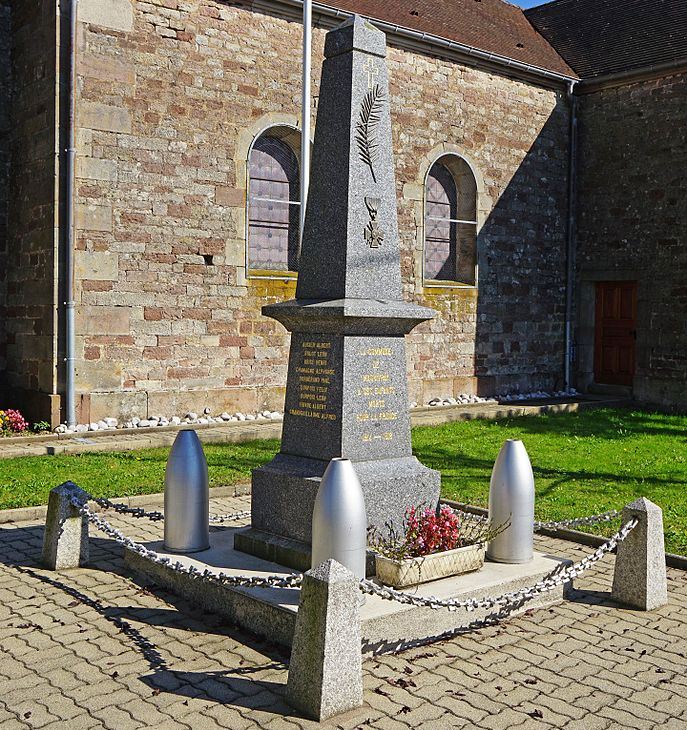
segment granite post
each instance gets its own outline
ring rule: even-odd
[[[42,563],[47,567],[54,570],[79,567],[85,565],[89,558],[88,522],[85,516],[81,515],[71,501],[75,497],[85,503],[88,499],[88,495],[72,482],[66,482],[50,491],[42,551]]]
[[[402,295],[396,192],[392,149],[385,34],[356,15],[326,36],[310,185],[295,300],[262,307],[263,314],[280,322],[292,333],[290,349],[281,451],[270,463],[252,472],[252,528],[236,535],[236,548],[303,570],[310,568],[311,521],[314,502],[322,475],[331,458],[344,457],[352,461],[364,492],[368,524],[381,527],[389,520],[400,526],[406,507],[419,504],[437,505],[441,475],[419,463],[411,451],[405,336],[418,324],[435,316],[434,310],[404,301]]]
[[[651,610],[667,604],[667,584],[662,509],[646,498],[642,497],[623,508],[622,518],[623,524],[635,516],[639,522],[624,541],[618,545],[614,574],[612,592],[613,599],[624,605],[642,610]]]
[[[334,560],[330,559],[304,574],[288,673],[286,698],[290,704],[309,718],[320,721],[361,706],[363,698],[362,667],[358,579],[346,568]]]

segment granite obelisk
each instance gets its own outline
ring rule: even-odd
[[[301,569],[308,569],[313,505],[322,474],[334,456],[351,459],[363,488],[369,524],[381,527],[389,519],[400,525],[406,506],[438,503],[440,474],[420,464],[411,451],[405,344],[404,338],[416,325],[435,316],[435,311],[402,300],[400,254],[391,132],[385,34],[356,15],[326,36],[310,184],[295,300],[263,307],[263,314],[279,321],[292,333],[281,451],[270,463],[252,472],[252,528],[236,536],[237,548]]]

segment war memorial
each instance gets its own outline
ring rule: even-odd
[[[88,562],[89,522],[125,547],[128,567],[232,623],[292,648],[287,698],[305,716],[321,721],[362,704],[362,660],[374,655],[413,646],[502,620],[509,615],[563,601],[565,586],[610,551],[618,547],[612,595],[618,602],[644,611],[659,607],[667,601],[661,510],[644,498],[626,507],[620,532],[578,564],[531,551],[534,522],[533,481],[519,453],[519,477],[497,463],[492,480],[490,517],[508,522],[491,543],[482,568],[398,591],[374,578],[374,556],[370,553],[362,576],[348,570],[346,555],[332,554],[319,563],[312,558],[313,512],[332,460],[347,459],[354,469],[366,510],[366,527],[382,529],[387,523],[401,527],[407,507],[420,504],[437,509],[441,475],[421,464],[411,452],[404,336],[436,312],[403,300],[391,134],[385,35],[357,15],[327,35],[309,197],[296,299],[263,308],[264,315],[280,322],[291,334],[283,434],[279,455],[253,473],[250,527],[233,528],[228,516],[209,534],[207,468],[193,443],[170,457],[164,516],[156,512],[148,517],[165,520],[164,542],[137,544],[87,507],[88,495],[70,483],[52,490],[44,542],[43,563],[58,571]]]

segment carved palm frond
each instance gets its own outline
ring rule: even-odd
[[[381,87],[377,84],[366,94],[362,102],[358,120],[356,124],[356,140],[360,158],[370,169],[374,182],[376,182],[374,167],[377,159],[378,143],[375,136],[376,130],[382,118],[384,95]]]

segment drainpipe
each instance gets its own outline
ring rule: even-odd
[[[66,337],[65,378],[66,421],[68,426],[76,426],[75,359],[75,321],[74,278],[74,208],[75,150],[75,136],[76,56],[77,18],[78,0],[69,0],[70,24],[70,35],[68,77],[68,98],[69,114],[67,135],[68,141],[66,152],[66,171],[65,178],[66,190],[65,205],[66,209],[64,237],[65,243],[65,328]]]
[[[309,187],[310,170],[311,88],[311,54],[312,32],[312,0],[303,0],[303,57],[302,80],[301,141],[300,190],[301,194],[300,217],[300,239],[302,243],[306,210]]]
[[[571,386],[571,375],[573,351],[573,324],[572,320],[575,267],[576,202],[577,150],[577,108],[578,100],[575,94],[576,81],[569,81],[567,94],[570,107],[569,153],[568,176],[568,213],[566,243],[566,292],[565,315],[565,344],[564,387],[567,391]]]

